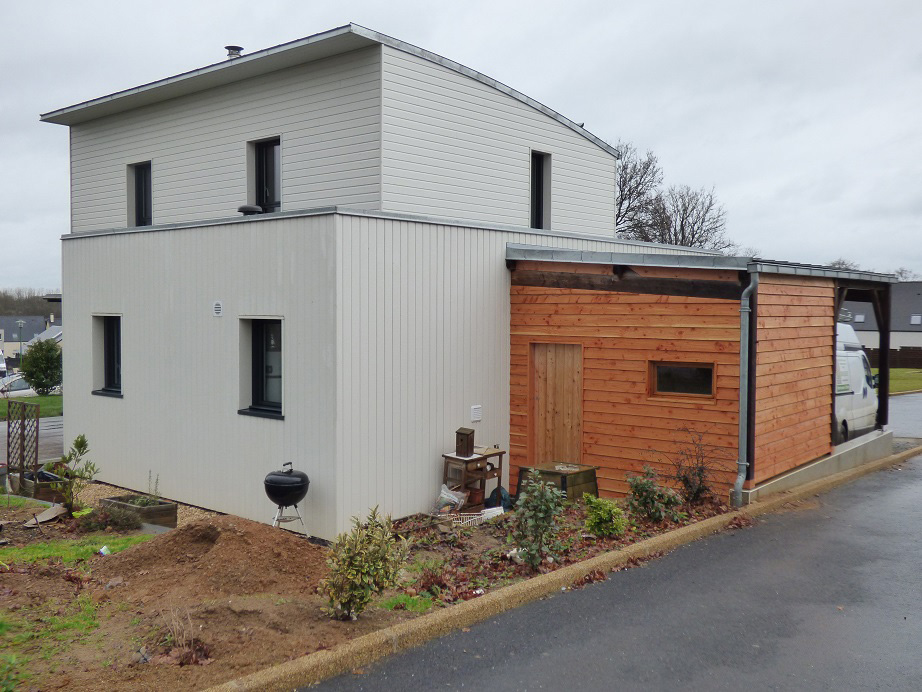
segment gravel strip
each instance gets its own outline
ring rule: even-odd
[[[94,482],[85,487],[78,496],[81,504],[91,507],[98,507],[101,499],[124,495],[139,495],[144,494],[100,482]],[[181,503],[177,503],[177,527],[207,517],[220,516],[220,513]]]

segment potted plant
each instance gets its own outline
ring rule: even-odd
[[[154,479],[149,471],[148,493],[137,495],[124,495],[103,499],[100,504],[104,507],[108,506],[117,507],[121,509],[138,515],[143,523],[154,524],[174,529],[177,525],[177,504],[161,498],[159,494],[159,475]]]

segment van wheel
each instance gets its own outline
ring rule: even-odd
[[[843,421],[841,428],[841,437],[843,442],[848,441],[849,437],[849,433],[847,423]]]

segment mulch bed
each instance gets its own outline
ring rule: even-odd
[[[95,557],[72,568],[57,564],[0,566],[0,617],[15,625],[5,636],[12,637],[36,624],[42,635],[16,646],[16,655],[28,659],[29,688],[80,690],[117,689],[126,690],[201,689],[355,638],[418,615],[403,609],[372,606],[355,622],[334,621],[323,613],[324,600],[316,585],[327,575],[326,549],[295,534],[229,515],[200,519],[117,554]],[[533,576],[531,569],[508,558],[509,513],[478,527],[464,528],[442,524],[423,514],[396,521],[397,531],[413,540],[411,559],[399,587],[384,595],[384,600],[399,595],[443,607]],[[684,508],[688,520],[655,524],[634,519],[625,535],[617,539],[595,538],[584,529],[585,511],[580,503],[567,508],[560,520],[562,549],[556,562],[543,564],[542,571],[552,570],[728,510],[715,502],[692,508]],[[99,625],[86,631],[53,634],[53,624],[89,605]],[[602,572],[585,577],[576,588],[608,577]],[[73,534],[46,526],[46,534],[58,538]]]

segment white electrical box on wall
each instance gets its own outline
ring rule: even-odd
[[[471,408],[471,422],[478,422],[482,421],[482,405],[472,405]]]

